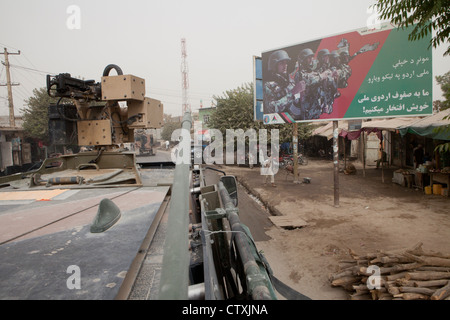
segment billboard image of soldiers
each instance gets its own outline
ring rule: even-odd
[[[407,32],[386,24],[378,30],[364,28],[354,31],[262,53],[262,75],[264,124],[268,124],[348,119],[356,119],[424,114],[429,114],[433,108],[430,99],[432,81],[431,68],[431,55],[423,43],[414,43],[415,51],[409,49]],[[411,98],[407,102],[404,98]]]
[[[302,49],[298,54],[294,70],[288,76],[288,63],[291,59],[285,50],[277,50],[271,54],[268,61],[269,80],[264,83],[264,101],[265,113],[281,113],[288,114],[294,120],[309,120],[318,119],[323,113],[332,114],[334,99],[340,96],[338,88],[346,88],[348,79],[352,73],[348,63],[359,54],[374,50],[378,47],[378,43],[366,45],[352,56],[348,55],[349,42],[343,38],[333,54],[333,66],[330,61],[330,52],[327,48],[319,50],[316,60],[313,50],[309,48]],[[338,54],[339,49],[343,58]]]

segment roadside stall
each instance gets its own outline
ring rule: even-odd
[[[382,181],[384,182],[384,168],[392,163],[392,155],[395,154],[400,163],[399,162],[401,168],[403,165],[403,148],[400,147],[400,143],[396,145],[392,143],[394,139],[394,135],[398,130],[399,128],[410,124],[417,121],[418,117],[398,117],[400,118],[385,119],[373,121],[367,121],[362,124],[361,131],[366,133],[377,132],[377,135],[380,141],[379,148],[379,158],[380,160]],[[411,178],[410,173],[406,170],[402,170],[402,172],[394,172],[393,181],[402,185],[407,185]],[[366,162],[364,158],[363,165],[364,163],[363,169],[365,174]],[[365,141],[364,134],[363,136],[363,141]],[[382,156],[385,154],[385,158]]]
[[[425,174],[429,174],[430,185],[424,187],[426,194],[440,194],[448,197],[448,191],[450,184],[450,155],[449,148],[434,148],[434,159],[430,160],[418,166],[415,171],[416,176],[422,176]],[[401,135],[411,134],[432,139],[435,147],[444,144],[450,143],[450,109],[448,109],[416,121],[408,125],[402,126],[399,130]]]

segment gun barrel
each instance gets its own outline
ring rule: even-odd
[[[71,77],[71,75],[67,73],[62,73],[55,76],[47,75],[47,91],[50,96],[63,97],[69,98],[75,95],[77,96],[89,94],[94,94],[96,99],[101,99],[101,85],[93,80],[83,80]],[[55,90],[55,93],[52,95],[50,90]]]

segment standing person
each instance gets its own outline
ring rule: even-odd
[[[383,149],[382,142],[380,142],[379,151],[379,156],[377,160],[376,161],[376,168],[377,170],[380,166],[380,163],[382,166],[382,163],[387,161],[387,154]]]
[[[422,144],[419,144],[413,153],[414,165],[414,169],[418,168],[419,166],[420,165],[424,163],[424,152]]]
[[[167,139],[165,142],[166,151],[167,149],[168,151],[170,143]]]
[[[269,178],[270,178],[270,180],[272,187],[276,187],[276,185],[274,179],[274,167],[273,169],[274,164],[274,160],[271,154],[264,162],[263,169],[262,168],[263,173],[265,176],[264,181],[264,185],[266,185]]]

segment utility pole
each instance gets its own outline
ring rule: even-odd
[[[15,83],[11,83],[10,69],[9,58],[8,60],[8,55],[20,55],[20,50],[16,53],[11,53],[7,51],[7,48],[4,48],[4,53],[0,53],[5,55],[5,61],[4,65],[6,66],[7,84],[6,84],[8,92],[9,112],[9,117],[10,127],[15,127],[15,121],[14,108],[12,90],[12,86],[20,85]]]

